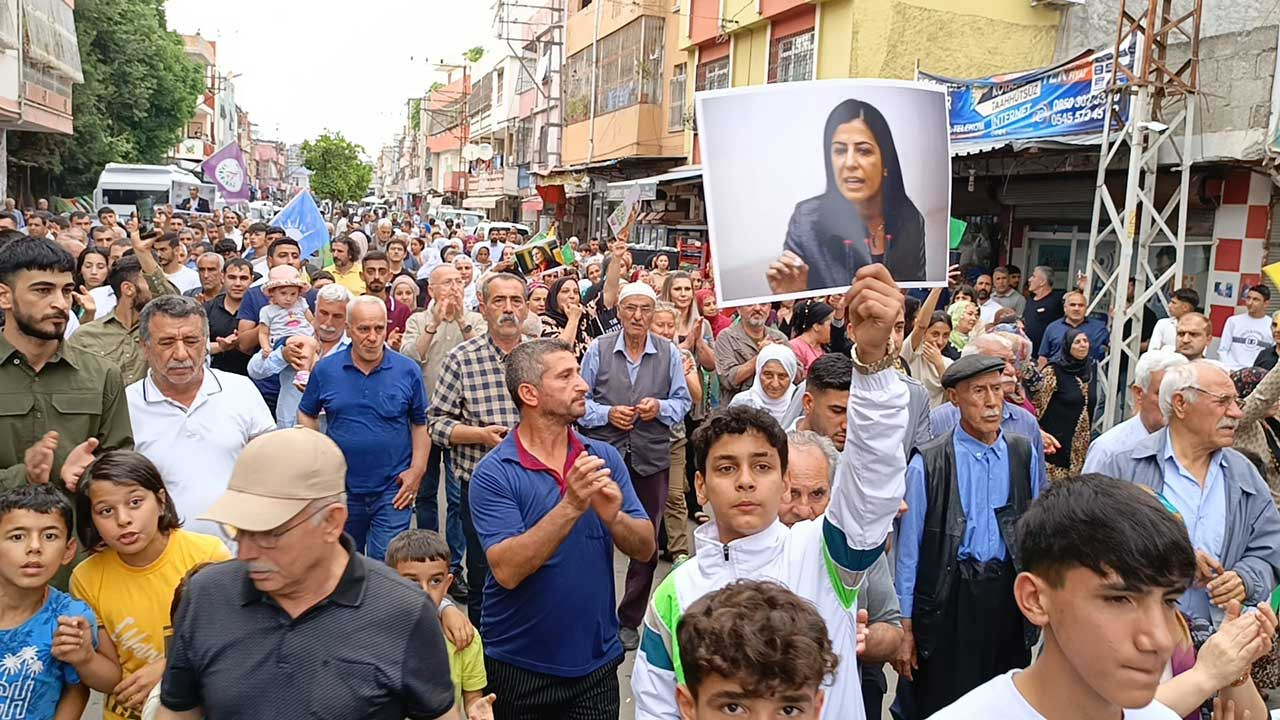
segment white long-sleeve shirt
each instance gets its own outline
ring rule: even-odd
[[[632,677],[636,720],[679,720],[675,689],[682,680],[676,631],[682,612],[700,597],[740,579],[765,579],[778,582],[814,604],[824,619],[836,654],[843,660],[826,689],[822,718],[829,720],[864,720],[860,673],[856,661],[856,619],[860,578],[883,552],[887,534],[905,491],[905,458],[902,449],[907,426],[909,390],[896,371],[888,370],[869,376],[854,373],[848,405],[849,433],[837,470],[828,511],[815,520],[801,521],[789,529],[778,520],[759,533],[722,544],[715,523],[704,524],[694,534],[698,554],[669,573],[650,601]]]

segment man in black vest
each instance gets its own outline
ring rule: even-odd
[[[620,287],[617,304],[621,329],[595,339],[582,359],[581,374],[590,389],[586,399],[586,413],[578,423],[586,436],[615,445],[622,455],[637,495],[656,530],[663,516],[669,485],[671,426],[683,422],[693,403],[685,379],[681,355],[670,342],[648,331],[657,300],[653,289],[644,283],[631,283]],[[643,620],[657,563],[656,553],[648,562],[630,561],[623,597],[618,607],[620,641],[628,652],[639,645],[638,627]]]
[[[906,470],[906,512],[900,525],[895,583],[903,615],[904,639],[894,665],[901,677],[911,681],[918,718],[926,718],[998,674],[1028,665],[1036,631],[1025,623],[1012,593],[1017,563],[1014,524],[1045,485],[1044,467],[1035,462],[1028,438],[1000,430],[1003,417],[1002,359],[972,354],[955,362],[941,377],[950,401],[960,409],[960,426],[918,447]]]

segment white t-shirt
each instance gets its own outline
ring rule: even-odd
[[[1012,677],[1021,670],[1014,670],[996,677],[971,691],[955,702],[932,716],[930,720],[971,720],[977,718],[999,718],[1003,720],[1044,720],[1043,716],[1032,707],[1015,687]],[[1154,700],[1147,707],[1139,709],[1125,709],[1123,715],[1124,720],[1180,720],[1175,712]]]
[[[166,276],[169,280],[178,290],[179,294],[184,294],[189,291],[193,290],[197,290],[201,288],[201,282],[197,271],[183,265],[177,272],[170,274],[166,273]]]
[[[979,306],[980,314],[980,323],[984,326],[994,322],[996,314],[1005,307],[993,298],[989,296],[988,300]]]
[[[1258,352],[1272,344],[1271,321],[1269,316],[1265,315],[1260,318],[1254,318],[1246,314],[1237,314],[1228,318],[1224,326],[1218,348],[1219,360],[1231,370],[1252,367]]]
[[[1155,325],[1148,346],[1148,351],[1153,350],[1166,349],[1172,351],[1176,351],[1176,329],[1177,319],[1170,317],[1158,319]]]

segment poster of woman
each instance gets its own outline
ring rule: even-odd
[[[944,285],[947,267],[951,179],[946,94],[941,88],[921,83],[880,80],[828,80],[704,92],[696,96],[711,251],[719,303],[729,305],[825,295],[846,289],[859,267],[882,262],[904,287]]]

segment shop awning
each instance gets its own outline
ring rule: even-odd
[[[1028,140],[1000,140],[988,142],[967,143],[951,142],[950,151],[952,157],[962,157],[1007,148],[1017,151],[1021,151],[1029,148],[1052,149],[1061,149],[1092,145],[1101,146],[1101,134],[1088,134],[1086,135],[1072,135],[1055,138]]]
[[[702,177],[702,165],[692,165],[674,169],[666,173],[645,178],[613,182],[608,184],[609,188],[622,188],[639,184],[658,184]]]

